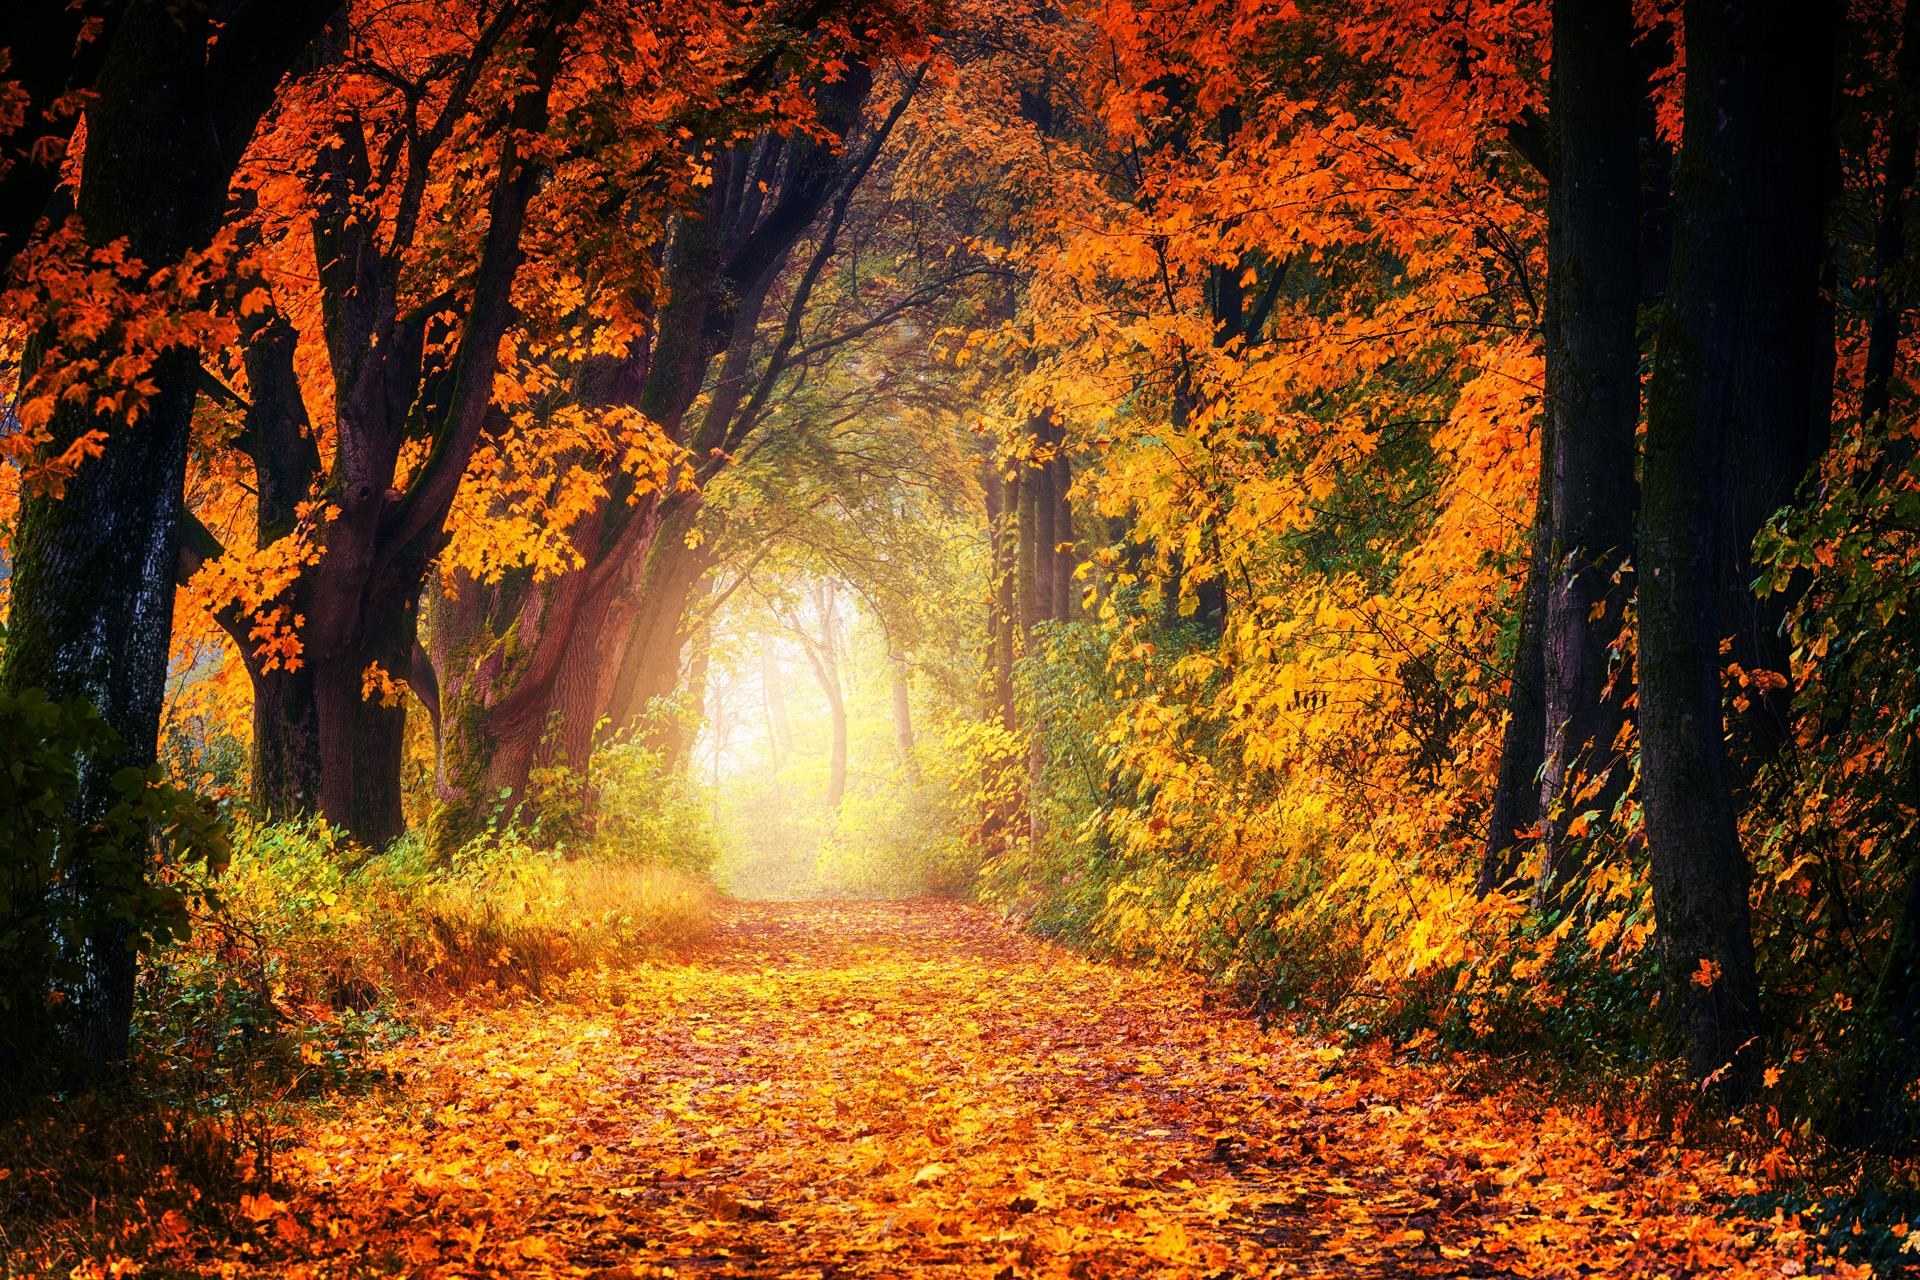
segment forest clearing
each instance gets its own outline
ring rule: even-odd
[[[1912,0],[0,0],[0,1277],[517,1275],[1458,1276],[1920,1274],[1920,13]]]

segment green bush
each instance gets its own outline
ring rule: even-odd
[[[660,752],[637,739],[621,739],[602,746],[595,754],[592,766],[592,829],[584,841],[589,854],[621,861],[644,863],[703,876],[710,871],[720,851],[705,800],[684,772],[666,768]]]
[[[99,1001],[102,971],[118,967],[117,955],[149,951],[186,935],[188,904],[177,874],[192,862],[218,866],[228,853],[225,834],[213,808],[165,780],[159,767],[126,767],[122,742],[93,707],[81,701],[53,702],[37,689],[0,696],[0,963],[0,1073],[24,1083],[49,1080],[76,1066],[82,1020]]]

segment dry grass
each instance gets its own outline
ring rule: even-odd
[[[499,837],[450,865],[436,865],[411,846],[371,859],[312,827],[264,827],[242,832],[233,864],[204,900],[193,939],[143,972],[136,1055],[129,1077],[96,1095],[46,1103],[0,1123],[0,1277],[87,1274],[87,1259],[132,1256],[176,1233],[226,1230],[246,1189],[271,1179],[274,1149],[299,1122],[342,1092],[380,1084],[381,1075],[364,1069],[365,1051],[452,997],[483,1001],[539,992],[568,973],[619,968],[684,949],[707,933],[718,896],[706,880],[692,873],[603,855],[565,859]]]

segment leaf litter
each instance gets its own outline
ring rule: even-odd
[[[315,1123],[277,1165],[280,1181],[242,1206],[250,1229],[237,1245],[154,1262],[200,1273],[318,1277],[362,1275],[584,1277],[601,1280],[675,1276],[1256,1277],[1440,1277],[1865,1275],[1865,1270],[1823,1260],[1795,1218],[1741,1218],[1727,1205],[1753,1186],[1713,1154],[1608,1130],[1588,1114],[1514,1089],[1491,1093],[1450,1085],[1440,1070],[1337,1048],[1209,1006],[1200,985],[1181,976],[1094,962],[1020,935],[973,907],[925,902],[732,903],[708,946],[682,960],[602,974],[547,1002],[452,1008],[436,1028],[388,1050],[381,1064],[406,1082],[396,1093]]]

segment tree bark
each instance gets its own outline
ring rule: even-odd
[[[1538,784],[1547,730],[1542,636],[1551,550],[1550,499],[1546,460],[1551,454],[1552,414],[1542,413],[1540,427],[1542,464],[1531,530],[1529,559],[1520,602],[1520,617],[1507,696],[1507,715],[1485,846],[1476,887],[1481,896],[1512,883],[1521,873],[1521,844],[1538,824],[1541,789]]]
[[[1734,358],[1729,448],[1723,454],[1725,502],[1718,541],[1721,636],[1732,636],[1731,658],[1746,672],[1767,672],[1778,679],[1748,686],[1730,711],[1728,726],[1736,784],[1743,789],[1788,740],[1791,724],[1790,647],[1785,620],[1806,586],[1807,575],[1796,575],[1785,591],[1756,595],[1752,543],[1766,520],[1792,500],[1800,483],[1827,448],[1831,433],[1834,315],[1820,288],[1827,256],[1826,217],[1834,163],[1831,139],[1833,63],[1837,41],[1837,0],[1817,0],[1792,9],[1793,35],[1774,31],[1758,54],[1768,87],[1761,103],[1767,121],[1758,143],[1767,190],[1752,205],[1739,339]]]
[[[53,415],[51,457],[88,430],[105,431],[104,451],[80,465],[61,495],[30,494],[23,500],[10,574],[12,601],[0,686],[10,692],[37,687],[56,699],[81,698],[92,703],[123,743],[120,758],[83,761],[76,817],[89,822],[112,803],[111,777],[123,766],[145,767],[155,759],[169,655],[182,493],[199,364],[193,351],[175,349],[160,355],[149,375],[155,389],[131,425],[66,403]],[[280,79],[334,6],[317,0],[239,5],[217,36],[207,14],[154,0],[140,0],[120,15],[94,81],[76,210],[90,246],[124,240],[130,254],[151,270],[172,264],[211,238],[220,222],[232,173]],[[128,926],[104,912],[82,943],[84,978],[63,1004],[69,1012],[49,1053],[71,1058],[78,1081],[92,1080],[126,1055],[136,966]],[[137,864],[117,882],[96,885],[106,897],[145,878]],[[46,975],[20,974],[6,984],[21,992],[44,988]],[[62,358],[40,346],[39,358]],[[95,879],[76,869],[77,884]]]
[[[1050,454],[1031,471],[1033,498],[1033,534],[1031,550],[1033,561],[1033,622],[1052,621],[1057,615],[1057,594],[1055,578],[1057,560],[1057,517],[1058,507],[1057,474]],[[1052,449],[1052,426],[1050,416],[1042,414],[1035,424],[1035,437],[1048,451]]]
[[[1920,4],[1904,4],[1901,37],[1887,123],[1887,151],[1879,216],[1875,233],[1867,354],[1864,368],[1861,417],[1868,421],[1884,416],[1891,406],[1893,384],[1903,327],[1910,266],[1906,261],[1906,226],[1920,140]]]
[[[829,763],[829,777],[825,800],[828,810],[837,810],[844,799],[848,776],[848,718],[838,657],[839,629],[835,592],[832,583],[821,583],[814,589],[815,609],[819,617],[820,635],[816,637],[797,627],[795,633],[801,640],[828,704],[832,732]]]
[[[1004,728],[1012,728],[1015,722],[1013,663],[1016,651],[1014,636],[1016,622],[1017,532],[1014,513],[1019,507],[1018,478],[1006,479],[995,461],[989,458],[983,464],[990,553],[989,630],[988,670],[990,710]]]
[[[1637,232],[1640,177],[1636,136],[1641,88],[1632,59],[1633,19],[1629,0],[1554,0],[1551,123],[1556,147],[1549,185],[1546,386],[1550,449],[1542,482],[1549,491],[1549,575],[1541,637],[1546,731],[1539,808],[1546,852],[1539,880],[1539,898],[1552,909],[1568,906],[1589,861],[1590,841],[1569,837],[1569,827],[1581,812],[1609,812],[1625,785],[1627,771],[1614,745],[1625,717],[1626,689],[1609,687],[1612,652],[1621,632],[1632,587],[1625,574],[1633,553],[1639,394],[1636,313],[1640,286]]]
[[[1036,552],[1040,498],[1043,481],[1039,472],[1025,460],[1019,460],[1017,467],[1017,500],[1015,524],[1015,582],[1020,653],[1030,651],[1032,630],[1040,617],[1036,570]]]
[[[1077,544],[1070,494],[1072,480],[1071,461],[1065,450],[1063,431],[1056,426],[1055,435],[1056,456],[1053,462],[1052,489],[1057,511],[1055,518],[1055,552],[1053,617],[1056,621],[1067,622],[1072,620],[1077,596],[1075,573],[1078,567]]]
[[[1641,536],[1640,706],[1646,822],[1666,1006],[1683,1038],[1690,1070],[1731,1102],[1749,1098],[1758,1084],[1762,1022],[1751,936],[1748,879],[1723,728],[1720,647],[1728,565],[1745,556],[1745,542],[1729,548],[1745,505],[1731,455],[1772,449],[1780,437],[1748,435],[1745,369],[1758,352],[1782,350],[1767,334],[1808,336],[1818,278],[1801,278],[1794,259],[1778,260],[1780,234],[1801,219],[1769,214],[1768,205],[1794,199],[1777,188],[1778,166],[1803,173],[1815,133],[1799,115],[1825,116],[1826,101],[1810,83],[1832,12],[1783,3],[1692,0],[1685,10],[1688,62],[1684,131],[1676,183],[1675,248],[1649,397]],[[1803,398],[1773,410],[1804,425],[1809,402]]]
[[[888,657],[896,747],[900,760],[903,776],[910,786],[917,786],[921,779],[915,748],[915,734],[912,716],[909,674],[905,659],[897,654]]]

